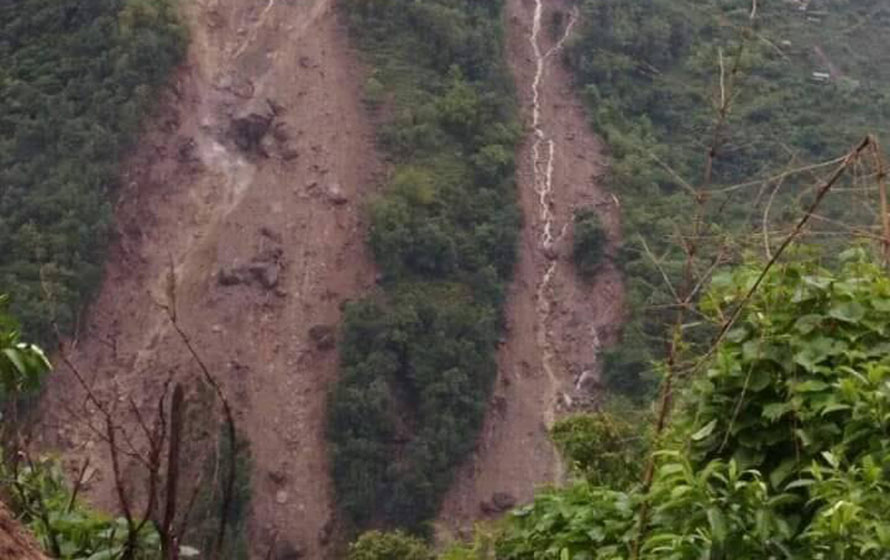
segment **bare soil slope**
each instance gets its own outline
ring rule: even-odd
[[[447,530],[462,532],[471,526],[473,521],[503,509],[513,502],[529,502],[537,486],[559,483],[563,475],[561,462],[549,438],[548,428],[560,413],[572,408],[594,406],[599,389],[598,349],[612,342],[622,317],[623,289],[616,267],[608,263],[590,284],[580,281],[571,264],[571,224],[574,211],[580,207],[595,207],[604,223],[614,246],[619,234],[617,201],[600,186],[605,164],[601,142],[590,130],[584,108],[575,96],[569,71],[561,63],[560,44],[571,37],[576,17],[568,0],[507,0],[508,61],[514,75],[528,132],[517,153],[519,198],[524,217],[519,263],[507,306],[508,334],[499,354],[499,380],[475,454],[459,472],[441,510],[440,522]],[[550,24],[556,11],[562,12],[564,25],[555,30]]]
[[[183,4],[192,41],[186,64],[129,162],[116,213],[118,236],[113,244],[102,289],[84,321],[72,357],[102,395],[131,395],[138,406],[152,406],[168,370],[185,379],[199,375],[153,298],[162,299],[169,262],[175,265],[180,321],[228,393],[236,412],[238,427],[249,441],[253,462],[253,497],[250,529],[251,557],[265,558],[273,541],[287,542],[310,558],[324,558],[334,512],[325,447],[323,410],[327,387],[336,377],[337,355],[327,327],[337,327],[342,302],[367,290],[376,273],[365,249],[361,207],[379,169],[373,146],[373,131],[359,98],[363,75],[347,45],[346,33],[330,0],[239,2],[232,0],[200,0]],[[70,464],[91,460],[89,495],[107,507],[115,504],[107,449],[88,427],[80,389],[70,373],[60,367],[42,405],[49,423],[44,443],[63,449]]]
[[[7,560],[46,560],[47,558],[41,551],[32,535],[16,520],[12,516],[4,504],[0,501],[0,558]]]

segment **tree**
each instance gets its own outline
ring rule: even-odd
[[[577,271],[584,278],[589,280],[598,270],[605,255],[607,236],[598,216],[592,208],[585,208],[575,211],[573,226],[573,250],[572,257]]]

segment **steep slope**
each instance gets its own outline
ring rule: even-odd
[[[323,408],[328,384],[336,375],[337,359],[327,327],[338,324],[341,303],[373,284],[375,271],[365,253],[361,203],[378,169],[371,130],[359,98],[362,69],[355,64],[331,1],[321,0],[297,3],[269,1],[262,6],[215,0],[184,4],[191,40],[187,63],[126,168],[125,186],[116,211],[117,234],[101,291],[76,338],[72,358],[101,395],[130,396],[140,408],[152,405],[169,370],[184,380],[199,376],[155,300],[164,298],[164,283],[171,262],[176,270],[179,319],[232,400],[239,429],[249,444],[252,457],[252,519],[249,532],[251,557],[265,557],[274,541],[318,559],[330,534],[333,517],[323,432]],[[63,449],[71,463],[92,459],[91,498],[113,507],[111,472],[105,447],[86,424],[96,416],[79,408],[81,391],[69,372],[59,369],[42,404],[47,419],[46,443]]]
[[[581,281],[570,263],[572,217],[576,208],[595,207],[614,245],[619,233],[617,200],[601,188],[599,180],[605,170],[601,143],[588,127],[585,111],[574,95],[570,76],[559,58],[563,42],[570,38],[577,15],[568,1],[512,0],[507,2],[509,64],[514,75],[527,126],[526,138],[518,150],[518,192],[525,219],[520,244],[520,258],[507,307],[508,334],[499,355],[499,381],[475,455],[460,471],[442,509],[439,519],[450,529],[466,528],[476,519],[513,501],[529,501],[536,486],[560,481],[562,468],[548,435],[548,428],[559,413],[597,397],[599,366],[597,360],[598,348],[611,342],[622,315],[623,292],[619,272],[608,262],[590,284]]]
[[[11,515],[4,504],[0,503],[0,557],[6,560],[45,560],[46,556],[38,548],[33,538]]]

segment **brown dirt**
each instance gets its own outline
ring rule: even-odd
[[[346,33],[330,0],[270,0],[252,4],[227,0],[209,0],[184,3],[191,40],[187,61],[129,161],[116,212],[117,239],[113,242],[103,285],[82,326],[71,357],[101,395],[131,396],[139,407],[152,407],[168,370],[186,380],[199,375],[154,299],[162,299],[169,262],[176,268],[179,319],[232,400],[239,429],[249,442],[253,461],[253,495],[249,539],[252,558],[265,558],[272,540],[289,541],[304,549],[306,558],[326,557],[319,534],[334,517],[324,435],[324,405],[327,389],[336,376],[337,352],[308,336],[312,326],[337,326],[342,302],[369,289],[376,274],[366,249],[362,205],[381,170],[373,146],[373,131],[359,97],[364,74],[347,45]],[[89,497],[108,508],[115,504],[108,452],[85,421],[98,418],[81,411],[82,392],[69,372],[59,368],[43,402],[44,444],[62,449],[70,466],[91,458]],[[247,154],[232,137],[232,119],[254,113],[266,117],[274,112],[272,127],[262,142]],[[263,278],[233,274],[259,258],[266,264]],[[241,283],[222,285],[219,274],[224,270]]]
[[[4,504],[0,502],[0,557],[4,560],[46,560],[47,558],[41,551],[32,535],[16,520],[12,516]]]
[[[543,133],[537,172],[534,163],[533,87],[537,65],[531,39],[536,0],[507,0],[507,59],[515,78],[528,133],[517,154],[519,201],[525,218],[519,248],[519,260],[507,307],[508,335],[499,355],[499,379],[476,452],[459,471],[440,512],[440,533],[464,533],[476,520],[486,517],[479,506],[500,491],[511,494],[520,504],[530,501],[537,486],[557,484],[563,479],[562,464],[548,436],[548,426],[564,411],[582,406],[595,406],[599,390],[598,349],[613,342],[623,311],[623,288],[618,270],[608,263],[590,284],[579,280],[571,264],[571,219],[576,208],[593,206],[607,227],[613,251],[620,232],[617,200],[601,187],[605,166],[602,144],[589,128],[585,109],[575,95],[569,70],[563,66],[558,50],[546,59],[539,87],[539,130]],[[543,0],[539,48],[543,55],[560,39],[552,36],[549,24],[554,10],[572,14],[569,0]],[[550,216],[545,218],[536,187],[546,169],[547,141],[554,141],[552,187],[545,200]],[[551,222],[553,245],[541,242],[546,220]]]

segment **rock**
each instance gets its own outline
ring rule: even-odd
[[[286,161],[291,161],[299,157],[299,152],[295,149],[291,147],[286,147],[281,150],[280,154],[282,159]]]
[[[240,270],[236,268],[231,269],[225,268],[221,268],[218,274],[218,283],[223,286],[231,286],[241,284],[245,282],[245,280]]]
[[[233,118],[231,122],[230,133],[236,145],[242,150],[246,152],[257,152],[261,145],[262,141],[272,124],[273,116],[271,115],[254,112],[237,118]]]
[[[220,269],[217,280],[220,285],[227,286],[256,283],[268,291],[276,288],[280,278],[282,250],[278,247],[264,251],[253,258],[248,265]]]
[[[576,388],[588,393],[595,393],[604,389],[604,385],[600,371],[585,370],[580,375],[576,384]]]
[[[305,557],[305,548],[301,545],[287,541],[281,541],[275,544],[273,558],[276,560],[298,560]]]
[[[325,190],[327,198],[335,205],[342,205],[348,202],[348,197],[343,191],[341,184],[337,181],[333,181],[327,185]]]
[[[507,399],[501,396],[495,396],[492,400],[492,408],[498,415],[503,417],[507,411],[508,403]]]
[[[323,525],[320,529],[318,535],[318,541],[322,546],[326,546],[330,541],[334,528],[334,524],[332,519],[328,519]]]
[[[336,343],[336,332],[334,327],[327,325],[317,325],[310,328],[308,333],[310,338],[318,349],[322,351],[330,350],[334,348]]]
[[[180,140],[178,148],[178,159],[182,162],[191,162],[199,160],[195,152],[197,146],[195,140],[190,137],[185,137]]]
[[[275,484],[280,486],[284,484],[287,480],[287,475],[281,470],[273,470],[268,473],[269,480]]]
[[[289,135],[285,126],[284,123],[277,123],[272,129],[272,136],[274,140],[280,143],[285,143],[289,139]],[[274,114],[278,114],[277,112]]]
[[[559,251],[552,245],[546,245],[543,249],[544,254],[547,259],[552,261],[558,259],[559,255]]]
[[[265,289],[270,290],[277,286],[279,279],[279,266],[277,262],[256,262],[249,265],[248,269],[253,278]]]
[[[516,505],[516,499],[512,494],[505,492],[495,492],[492,496],[491,502],[493,507],[499,512],[502,512],[512,508]]]
[[[267,226],[261,226],[259,229],[259,233],[263,236],[277,243],[281,243],[282,239],[280,235],[273,230]]]

